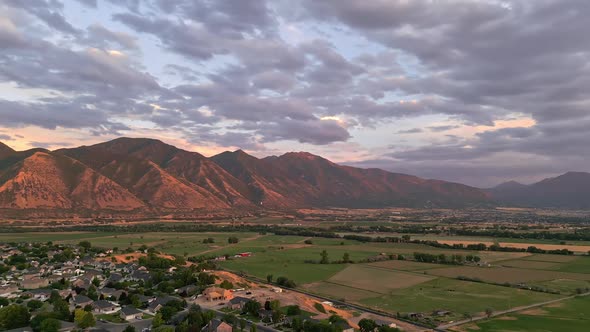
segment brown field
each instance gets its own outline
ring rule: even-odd
[[[551,269],[561,264],[557,262],[547,262],[543,261],[527,260],[522,259],[518,260],[503,261],[498,264],[504,266],[520,268],[529,269]]]
[[[504,247],[508,247],[525,249],[531,246],[541,249],[546,250],[552,250],[567,249],[574,252],[586,252],[590,251],[590,245],[559,245],[549,244],[527,243],[500,242],[499,245]],[[477,241],[455,240],[438,240],[439,243],[447,244],[451,245],[456,244],[461,244],[465,245],[482,243],[488,246],[493,245],[493,242],[485,241]]]
[[[364,290],[385,294],[393,290],[410,287],[434,279],[434,277],[425,275],[390,270],[368,266],[358,265],[351,265],[327,280],[328,282],[342,285]]]
[[[347,301],[358,301],[367,298],[377,297],[382,295],[381,293],[349,287],[341,285],[328,282],[319,282],[315,283],[309,284],[302,286],[306,290],[318,294],[339,299],[344,299]]]
[[[551,271],[502,267],[494,267],[488,268],[463,266],[461,267],[455,267],[440,269],[434,269],[429,271],[430,274],[440,276],[451,278],[455,278],[459,276],[464,276],[472,278],[477,278],[488,282],[503,283],[507,282],[512,283],[539,281],[548,281],[557,279],[578,280],[582,280],[586,281],[590,280],[590,274],[585,274]]]
[[[146,254],[142,253],[127,253],[129,254],[124,254],[114,255],[113,257],[116,259],[117,263],[127,263],[138,260],[141,256],[142,257],[148,256]],[[160,257],[172,260],[176,259],[173,256],[169,255],[162,254],[158,254]]]
[[[411,271],[419,271],[431,269],[436,268],[443,268],[448,266],[438,264],[424,263],[417,262],[413,261],[399,260],[388,260],[390,261],[385,261],[367,264],[370,266],[396,270]]]

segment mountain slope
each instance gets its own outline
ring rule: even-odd
[[[298,206],[335,206],[358,207],[411,206],[421,207],[430,205],[443,206],[464,206],[485,202],[489,199],[486,194],[475,188],[441,181],[427,180],[403,174],[392,173],[376,169],[362,169],[338,165],[324,158],[304,152],[291,152],[278,157],[269,157],[259,160],[240,151],[223,153],[211,158],[235,176],[248,183],[251,189],[257,192],[259,200],[263,205],[271,205],[276,201],[283,201],[283,205]]]
[[[5,208],[30,209],[42,208],[47,209],[74,209],[79,208],[95,210],[121,210],[126,211],[146,207],[142,202],[122,187],[76,160],[46,151],[38,150],[32,150],[23,152],[15,153],[10,157],[0,160],[0,207]]]
[[[569,172],[553,178],[549,178],[530,185],[516,185],[512,183],[509,185],[503,184],[488,190],[493,198],[504,204],[531,207],[552,207],[557,208],[590,209],[590,173],[580,172]]]
[[[143,209],[152,213],[166,214],[172,211],[218,211],[230,209],[246,210],[259,209],[288,209],[306,207],[329,207],[373,208],[394,206],[417,207],[465,207],[491,204],[488,195],[481,190],[460,184],[422,179],[411,175],[392,173],[377,169],[362,169],[339,165],[321,157],[303,152],[295,152],[259,159],[241,151],[227,152],[208,158],[198,153],[186,151],[154,139],[132,138],[121,138],[94,145],[54,151],[39,149],[17,152],[0,144],[0,196],[0,208],[27,209],[43,208],[60,209],[119,209],[124,210]]]
[[[177,178],[169,173],[154,161],[144,158],[140,155],[134,154],[139,146],[135,140],[130,144],[122,144],[118,141],[111,146],[104,143],[92,146],[58,150],[57,152],[79,160],[127,189],[148,204],[155,207],[171,209],[190,209],[201,208],[221,209],[230,207],[227,203],[219,199],[202,188]],[[153,153],[157,161],[162,158],[163,153]]]

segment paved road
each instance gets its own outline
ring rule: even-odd
[[[102,328],[112,332],[121,332],[129,325],[135,326],[136,332],[141,332],[145,328],[151,327],[152,319],[150,318],[148,319],[138,320],[133,322],[125,323],[112,323],[108,322],[102,323],[104,322],[97,321],[96,326],[98,328]]]
[[[583,294],[570,296],[554,300],[543,302],[525,306],[517,307],[506,310],[495,312],[490,317],[494,317],[510,313],[517,312],[534,308],[566,300],[571,299],[577,296],[586,296],[590,295],[590,293],[585,293]],[[452,327],[473,322],[485,319],[487,319],[487,316],[478,316],[480,317],[475,317],[471,319],[467,319],[458,321],[448,324],[441,325],[436,328],[439,330],[445,330]]]

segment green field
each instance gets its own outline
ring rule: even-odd
[[[516,252],[480,252],[435,248],[423,244],[403,243],[363,243],[351,240],[297,236],[279,236],[275,234],[207,232],[150,232],[134,233],[73,232],[69,233],[22,233],[0,234],[0,242],[50,242],[74,244],[87,239],[95,247],[127,249],[146,245],[164,253],[185,256],[232,256],[241,252],[253,252],[251,257],[231,259],[219,262],[220,267],[230,271],[239,272],[265,279],[270,273],[275,278],[283,276],[293,280],[303,289],[335,299],[341,299],[395,313],[421,312],[427,314],[439,309],[449,310],[454,314],[440,319],[446,321],[459,319],[464,313],[477,314],[488,308],[499,310],[546,301],[574,293],[576,289],[590,287],[590,257],[545,255]],[[390,254],[403,255],[410,260],[415,252],[451,255],[477,254],[488,267],[460,266],[422,263],[409,260],[391,260],[368,263],[357,263],[362,260],[385,257]],[[563,296],[484,283],[456,280],[460,276],[476,278],[489,283],[524,283],[562,292]],[[319,261],[323,250],[327,251],[330,262],[340,261],[346,253],[357,264],[312,264],[306,261]],[[230,237],[237,237],[240,243],[230,244],[226,240]],[[214,238],[214,243],[203,244],[203,239]]]
[[[461,331],[496,332],[515,332],[520,331],[535,332],[559,332],[563,331],[572,332],[585,332],[590,330],[590,297],[579,297],[543,307],[526,311],[520,313],[503,316],[479,323],[470,325],[462,328]]]

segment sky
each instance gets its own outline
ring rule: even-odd
[[[590,1],[584,0],[297,0],[0,0],[0,141],[18,150],[40,147],[51,149],[93,144],[119,137],[150,137],[209,156],[228,150],[242,149],[259,157],[294,151],[308,151],[339,163],[361,167],[378,167],[386,170],[486,187],[513,180],[529,183],[569,171],[590,171]]]

